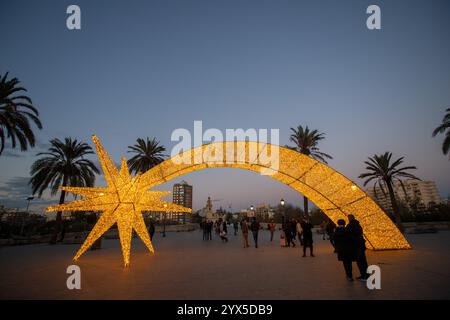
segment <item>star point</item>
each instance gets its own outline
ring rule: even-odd
[[[103,212],[84,242],[74,257],[74,262],[99,238],[116,223],[118,230],[125,267],[130,265],[131,242],[133,229],[137,234],[152,254],[154,250],[142,215],[142,211],[177,212],[191,212],[191,209],[170,203],[160,199],[171,192],[165,191],[150,190],[140,182],[141,174],[131,177],[126,160],[122,158],[120,169],[118,169],[102,146],[98,138],[94,134],[92,137],[108,187],[101,188],[79,187],[61,187],[61,189],[83,197],[83,199],[74,201],[70,203],[47,207],[47,212],[62,211],[99,211]]]

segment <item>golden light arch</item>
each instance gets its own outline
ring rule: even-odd
[[[353,214],[363,227],[368,248],[377,250],[396,249],[411,249],[410,245],[403,235],[382,209],[361,189],[353,182],[340,173],[328,166],[307,156],[290,149],[265,143],[246,141],[244,142],[216,142],[200,146],[183,152],[178,155],[159,164],[142,175],[139,182],[143,186],[150,188],[187,173],[208,168],[221,167],[239,168],[258,172],[265,170],[271,172],[268,176],[285,184],[307,197],[329,217],[336,223],[338,219],[347,219],[347,215]],[[276,149],[279,153],[279,159],[278,170],[274,170],[258,161],[260,156],[269,154]]]

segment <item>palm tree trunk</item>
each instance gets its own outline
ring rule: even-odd
[[[392,183],[392,181],[386,181],[386,184],[388,189],[391,202],[395,220],[395,223],[399,230],[403,233],[404,231],[401,219],[400,211],[398,205],[393,188]]]
[[[305,217],[309,218],[308,202],[308,198],[305,196],[303,196],[304,204],[304,211]]]
[[[56,244],[57,242],[57,237],[61,229],[62,217],[62,211],[58,211],[56,217],[56,219],[54,231],[50,240],[50,244]],[[64,190],[62,190],[60,196],[59,205],[64,204],[65,200],[66,191]],[[67,182],[67,181],[66,177],[64,177],[62,186],[66,186]]]

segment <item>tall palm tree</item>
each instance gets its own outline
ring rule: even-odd
[[[416,180],[421,180],[412,174],[406,171],[418,169],[414,166],[406,166],[400,167],[403,163],[404,157],[401,157],[394,161],[391,161],[392,157],[392,152],[386,152],[382,154],[367,158],[370,160],[364,162],[367,166],[366,168],[367,172],[360,174],[358,178],[365,179],[364,186],[375,179],[374,188],[375,197],[378,197],[375,187],[379,186],[385,197],[386,195],[386,187],[389,194],[396,224],[399,229],[403,231],[399,207],[394,191],[393,185],[394,181],[398,181],[406,195],[406,191],[401,178],[406,178]]]
[[[311,157],[324,163],[327,164],[327,159],[333,159],[332,156],[322,152],[320,152],[318,146],[319,142],[325,138],[325,134],[320,132],[316,129],[311,131],[307,125],[304,129],[300,124],[297,128],[290,128],[292,133],[290,136],[290,141],[294,143],[294,146],[288,146],[289,148],[297,151],[298,152]],[[304,211],[306,215],[309,215],[308,206],[308,198],[304,195]]]
[[[447,107],[445,116],[443,118],[441,125],[436,128],[433,132],[433,137],[434,137],[438,134],[443,134],[445,131],[445,138],[443,142],[442,149],[442,150],[445,156],[449,152],[450,148],[450,108],[448,108]],[[450,155],[449,158],[450,160]]]
[[[31,128],[31,123],[34,123],[38,129],[42,129],[42,125],[38,117],[39,115],[37,109],[33,106],[32,101],[29,97],[21,93],[28,91],[24,88],[19,86],[20,81],[16,78],[8,79],[8,72],[2,77],[0,74],[0,156],[3,151],[5,146],[5,141],[9,138],[12,148],[15,148],[18,141],[21,151],[26,151],[29,147],[34,147],[36,141],[35,136]]]
[[[93,162],[84,157],[90,154],[94,154],[92,148],[86,143],[78,141],[69,137],[62,141],[58,139],[49,140],[51,145],[47,152],[38,153],[37,156],[43,156],[33,163],[30,173],[31,175],[30,184],[32,187],[32,192],[40,197],[46,189],[50,188],[51,195],[55,195],[61,186],[90,187],[94,185],[95,179],[95,174],[100,172]],[[57,212],[55,229],[50,243],[56,243],[56,238],[61,226],[61,211]],[[66,191],[61,190],[59,204],[63,204],[65,200]]]
[[[162,153],[167,150],[164,146],[160,145],[158,141],[154,138],[151,139],[147,137],[146,140],[139,138],[136,140],[136,144],[132,146],[128,146],[128,152],[136,154],[126,162],[131,170],[129,171],[137,173],[140,172],[142,173],[147,171],[151,168],[162,162],[168,156]]]

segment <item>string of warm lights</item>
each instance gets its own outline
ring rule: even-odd
[[[142,211],[177,212],[191,212],[191,209],[167,202],[159,199],[170,192],[150,190],[140,183],[141,175],[139,174],[134,177],[130,176],[125,159],[122,159],[120,171],[116,167],[97,138],[93,135],[93,140],[107,184],[107,188],[62,187],[63,190],[82,196],[84,198],[67,204],[48,207],[46,211],[102,211],[101,216],[76,254],[74,260],[78,259],[96,240],[116,223],[118,229],[125,267],[129,265],[130,259],[132,233],[133,229],[146,245],[150,252],[155,252],[142,216]]]
[[[270,177],[288,185],[295,190],[306,196],[337,224],[337,219],[344,219],[348,221],[347,216],[352,213],[360,222],[369,248],[378,250],[391,249],[409,249],[410,245],[395,225],[382,209],[361,189],[352,181],[330,167],[312,158],[287,148],[277,146],[279,154],[279,166]],[[186,173],[212,167],[231,167],[260,172],[262,167],[270,168],[258,162],[258,158],[262,153],[271,152],[272,144],[247,141],[240,142],[215,142],[186,151],[177,156],[178,158],[187,159],[184,163],[176,162],[171,159],[167,160],[143,174],[140,181],[142,185],[152,187]],[[230,161],[230,154],[229,150],[235,150],[232,155],[234,161]],[[252,150],[258,150],[257,155],[252,157]],[[213,151],[218,149],[219,158]],[[198,159],[203,159],[199,163]]]

